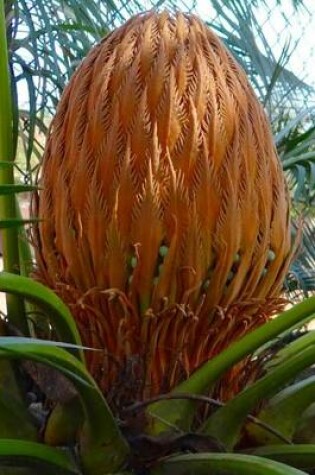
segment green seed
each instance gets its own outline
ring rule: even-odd
[[[159,248],[159,254],[162,258],[166,257],[167,253],[168,253],[169,249],[167,246],[163,245]]]
[[[133,277],[131,274],[128,279],[128,284],[131,285],[133,278]]]
[[[240,260],[240,255],[241,254],[237,253],[234,255],[233,262],[234,263],[238,263]]]
[[[137,265],[138,261],[136,257],[134,255],[131,259],[131,267],[134,269]]]
[[[267,276],[266,275],[268,271],[266,268],[264,268],[261,274],[261,277]]]
[[[268,252],[267,260],[271,262],[275,260],[276,256],[276,255],[273,250],[270,249]]]
[[[156,277],[153,279],[153,284],[155,287],[158,283],[159,279],[160,278]]]

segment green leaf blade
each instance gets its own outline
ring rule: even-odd
[[[9,218],[7,219],[1,219],[0,222],[0,229],[9,229],[16,228],[27,225],[28,224],[33,224],[38,222],[39,220],[35,218],[33,219],[25,219],[13,218]]]
[[[81,346],[82,344],[80,336],[74,320],[68,308],[54,292],[46,287],[42,284],[27,277],[15,275],[10,273],[0,272],[0,291],[10,293],[29,300],[30,302],[34,303],[44,310],[49,318],[51,323],[56,329],[58,335],[63,341],[71,343]],[[82,350],[77,349],[70,350],[79,357],[81,361],[84,361],[84,356]]]
[[[41,473],[52,475],[58,474],[63,475],[79,475],[79,471],[75,466],[68,453],[39,443],[13,439],[0,439],[0,466],[13,467],[20,467],[41,470]]]
[[[306,475],[306,473],[287,465],[258,457],[239,454],[213,453],[206,453],[204,454],[192,454],[172,457],[161,462],[158,468],[151,471],[150,475],[190,475],[192,474],[205,475],[240,475],[248,474],[253,475]]]
[[[96,475],[119,469],[124,462],[128,452],[128,447],[120,432],[116,421],[109,408],[107,403],[92,377],[82,363],[73,355],[61,348],[31,343],[17,344],[10,342],[5,338],[0,338],[0,358],[5,358],[13,360],[24,359],[42,363],[59,371],[71,381],[78,392],[85,415],[85,423],[83,428],[80,448],[83,463],[89,475]]]
[[[278,461],[303,470],[309,470],[315,468],[315,445],[311,444],[297,444],[293,445],[273,445],[262,447],[248,451],[247,453],[261,457],[265,457],[274,460]]]
[[[0,184],[0,196],[12,194],[29,192],[37,190],[39,188],[36,186],[31,185],[15,184]]]
[[[212,385],[229,369],[245,357],[251,354],[264,345],[283,333],[294,327],[310,320],[314,317],[315,311],[315,296],[310,298],[290,309],[284,312],[276,318],[272,320],[255,330],[249,333],[240,340],[232,344],[225,350],[194,372],[192,376],[176,387],[171,394],[181,393],[200,394],[207,394]],[[194,405],[191,401],[185,400],[169,400],[167,401],[161,401],[150,406],[146,413],[153,418],[152,426],[150,432],[156,434],[165,431],[168,425],[174,425],[185,430],[189,427],[194,411]]]
[[[213,435],[219,439],[225,446],[230,448],[234,446],[237,441],[243,424],[247,416],[256,406],[261,401],[273,395],[287,383],[303,370],[315,362],[315,345],[305,349],[304,351],[300,352],[282,365],[276,368],[265,376],[261,378],[236,396],[225,405],[213,414],[204,425],[203,432],[209,435]]]
[[[302,413],[314,402],[315,388],[315,375],[304,380],[298,382],[284,389],[270,400],[267,405],[257,416],[260,420],[270,425],[286,437],[291,440],[299,423]],[[247,432],[249,433],[251,440],[255,439],[255,445],[267,444],[280,444],[280,440],[272,434],[253,424],[247,425]]]

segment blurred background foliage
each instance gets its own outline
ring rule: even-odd
[[[141,1],[105,0],[5,0],[8,43],[14,107],[14,134],[17,180],[30,184],[34,182],[44,147],[45,135],[61,94],[72,73],[91,47],[115,27],[122,23],[135,13],[153,8],[196,12],[215,30],[244,68],[270,119],[278,152],[287,176],[292,200],[292,214],[294,218],[303,217],[303,242],[287,280],[287,290],[291,296],[298,299],[315,292],[315,78],[310,77],[301,60],[297,69],[295,59],[303,46],[306,64],[314,58],[314,45],[305,44],[306,29],[314,24],[315,9],[305,0],[210,0],[145,0]]]

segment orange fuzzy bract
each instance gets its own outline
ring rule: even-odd
[[[122,379],[126,371],[141,382],[141,397],[167,390],[231,342],[267,319],[277,307],[277,301],[290,260],[289,204],[283,175],[275,150],[269,126],[264,113],[243,71],[213,32],[195,16],[152,12],[136,16],[109,35],[91,51],[74,74],[62,97],[50,130],[42,167],[36,214],[43,219],[35,235],[38,262],[37,277],[57,291],[70,306],[76,318],[85,345],[105,349],[87,354],[89,367],[105,392]]]

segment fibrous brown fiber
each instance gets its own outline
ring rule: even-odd
[[[215,34],[199,19],[191,15],[150,12],[136,16],[110,34],[90,52],[76,71],[63,94],[51,127],[43,160],[36,214],[43,219],[34,235],[37,255],[37,277],[55,290],[70,306],[77,321],[84,344],[105,350],[87,354],[89,368],[106,393],[125,376],[134,382],[141,397],[167,390],[235,339],[264,322],[278,308],[277,301],[290,260],[289,204],[283,174],[276,153],[267,119],[243,71]]]

